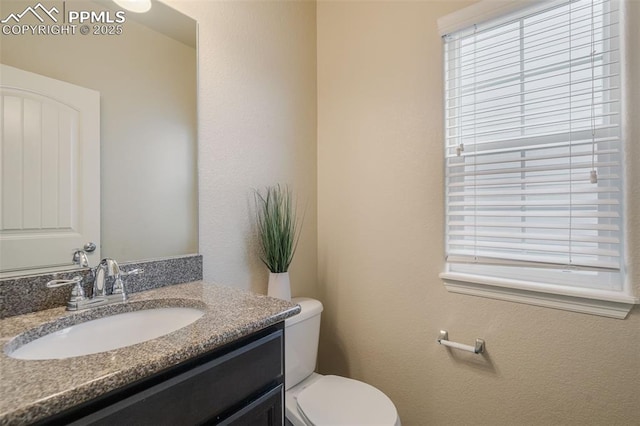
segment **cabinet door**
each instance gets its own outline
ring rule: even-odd
[[[221,426],[282,426],[284,415],[283,404],[284,390],[283,385],[280,385],[237,412],[222,422],[217,424]]]

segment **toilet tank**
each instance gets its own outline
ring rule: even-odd
[[[293,298],[292,302],[301,305],[301,312],[294,316],[285,320],[285,391],[299,383],[314,372],[316,366],[321,314],[323,307],[321,303],[317,300],[306,298]]]

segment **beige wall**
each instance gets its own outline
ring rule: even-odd
[[[60,36],[28,35],[2,36],[1,62],[12,66],[99,91],[101,95],[101,164],[86,166],[101,168],[101,221],[102,255],[122,260],[135,260],[195,253],[198,249],[197,197],[196,94],[196,53],[195,49],[128,19],[123,25],[123,35],[114,36],[84,35]],[[100,6],[87,1],[66,1],[66,10],[100,10]],[[1,17],[10,11],[20,12],[33,1],[4,2]],[[93,265],[100,259],[91,259]]]
[[[167,3],[199,21],[199,150],[200,252],[204,257],[204,279],[266,293],[268,269],[257,259],[253,227],[253,189],[277,183],[289,184],[299,195],[301,211],[307,209],[299,247],[290,269],[293,295],[315,295],[317,267],[316,242],[316,36],[315,3],[306,1],[271,2],[257,1],[233,1],[215,2],[174,0]]]
[[[320,371],[348,375],[378,386],[397,404],[404,426],[470,424],[497,425],[631,425],[640,422],[640,310],[637,306],[625,321],[488,299],[448,293],[437,276],[443,268],[442,60],[436,18],[466,5],[461,2],[320,2],[317,11],[318,67],[318,293],[325,306],[321,336]],[[448,329],[451,339],[470,344],[479,336],[488,342],[485,357],[446,349],[434,343],[440,329]],[[637,200],[632,200],[631,214],[638,209]],[[639,100],[637,78],[633,90]],[[634,239],[640,229],[635,221]]]

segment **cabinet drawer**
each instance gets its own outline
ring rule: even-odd
[[[73,423],[75,425],[190,425],[213,421],[221,414],[245,405],[248,399],[283,382],[283,330],[278,330],[240,348],[205,363],[84,417]]]

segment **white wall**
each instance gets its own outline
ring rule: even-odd
[[[379,387],[395,401],[404,425],[637,425],[640,418],[640,310],[637,306],[625,321],[488,299],[448,293],[437,276],[443,267],[443,220],[442,75],[441,46],[435,19],[467,4],[453,1],[319,2],[317,11],[318,69],[318,293],[324,304],[320,367],[322,372],[350,375]],[[471,344],[477,336],[487,340],[486,356],[447,350],[435,343],[440,329],[448,329],[451,339]],[[631,267],[638,260],[638,197],[631,197]],[[632,143],[633,195],[640,184],[637,147]],[[640,99],[637,68],[631,86],[636,100]],[[635,27],[633,47],[640,41]]]
[[[257,258],[253,226],[253,190],[277,183],[289,184],[299,196],[301,212],[306,211],[299,247],[291,267],[292,295],[314,295],[317,275],[316,236],[316,36],[315,3],[306,1],[271,2],[257,1],[231,1],[217,2],[172,0],[166,3],[199,21],[199,219],[200,252],[204,258],[204,278],[209,280],[265,293],[268,271]]]

